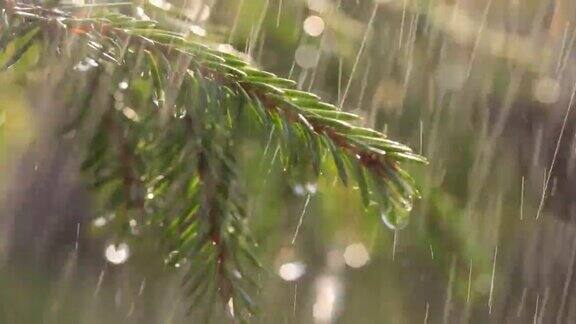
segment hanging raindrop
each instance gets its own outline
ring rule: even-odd
[[[178,268],[180,267],[187,262],[187,258],[182,257],[181,253],[177,250],[172,250],[165,259],[164,262],[167,265],[174,266],[172,267]]]
[[[409,197],[405,199],[403,199],[402,198],[400,202],[405,211],[408,212],[412,211],[413,207],[412,199],[413,198]]]
[[[297,261],[289,262],[281,265],[278,271],[279,276],[286,281],[294,281],[298,280],[301,276],[305,274],[306,270],[306,266],[303,262]]]
[[[130,251],[129,246],[125,243],[120,243],[118,244],[111,244],[106,247],[105,252],[105,257],[107,261],[113,264],[118,265],[126,262],[130,255]]]
[[[74,66],[74,70],[80,71],[81,72],[85,72],[95,67],[98,67],[98,63],[93,59],[88,57],[79,62]]]
[[[125,80],[121,81],[118,85],[118,86],[121,90],[125,90],[128,89],[129,84],[128,81]]]
[[[399,230],[405,228],[408,224],[408,211],[401,211],[395,208],[389,207],[381,211],[381,218],[384,224],[390,229],[395,230]]]

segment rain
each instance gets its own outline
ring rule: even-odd
[[[568,0],[146,0],[135,2],[64,0],[53,2],[1,1],[0,60],[0,323],[314,323],[576,323],[576,110],[576,1]],[[268,120],[269,106],[283,101],[285,83],[305,102],[311,102],[354,125],[379,131],[388,148],[383,159],[395,157],[405,144],[428,161],[422,164],[392,160],[387,166],[413,179],[414,193],[399,185],[376,187],[370,178],[347,167],[372,163],[355,151],[343,161],[321,140],[310,139],[309,134],[320,134],[338,147],[329,130],[306,121],[298,107]],[[21,19],[36,19],[58,33],[35,35],[33,29],[18,25],[22,39],[9,43],[13,11],[34,5],[47,6],[45,10],[24,12]],[[117,41],[105,35],[109,29],[70,23],[73,19],[114,19],[124,15],[136,18],[115,29]],[[166,29],[160,41],[147,34],[153,25]],[[252,78],[245,94],[235,92],[241,82],[233,78]],[[386,169],[380,175],[391,184],[399,175]],[[216,120],[212,111],[224,105],[230,106]],[[118,55],[134,58],[128,66],[118,63]],[[257,96],[254,89],[264,89],[277,96]],[[79,50],[78,40],[89,34],[92,38]],[[241,104],[247,98],[255,99],[251,105]],[[205,173],[195,178],[192,169]],[[201,138],[195,127],[206,132]]]

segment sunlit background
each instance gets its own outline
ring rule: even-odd
[[[431,165],[411,168],[424,196],[413,205],[409,223],[401,229],[386,223],[384,217],[364,213],[357,190],[345,188],[329,177],[319,182],[285,183],[280,165],[267,155],[247,149],[242,169],[248,188],[249,223],[261,247],[257,252],[266,269],[258,275],[262,288],[256,299],[260,311],[254,323],[576,323],[575,263],[576,255],[576,115],[572,108],[576,83],[576,1],[569,0],[188,0],[178,1],[150,0],[132,6],[120,3],[117,9],[143,18],[149,16],[218,45],[219,50],[237,53],[261,68],[297,81],[300,89],[312,91],[345,110],[362,115],[364,123],[408,144],[429,159]],[[115,215],[93,213],[91,194],[84,188],[70,139],[46,136],[59,102],[54,89],[32,84],[35,77],[16,68],[0,76],[0,323],[195,323],[203,320],[186,316],[188,301],[180,289],[182,265],[161,257],[155,244],[140,235],[138,221],[129,223],[134,238],[117,244],[109,226]],[[180,8],[193,23],[184,24],[154,9]],[[96,63],[88,60],[75,67],[81,73]],[[86,4],[75,0],[61,4],[70,7]],[[233,314],[217,321],[230,321]]]

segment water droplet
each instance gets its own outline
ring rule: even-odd
[[[317,192],[317,184],[315,183],[307,183],[306,182],[305,187],[307,191],[307,192],[313,195]]]
[[[325,23],[321,17],[314,15],[310,15],[312,16],[307,17],[304,22],[303,25],[304,31],[309,35],[313,37],[317,37],[323,33],[325,27]]]
[[[188,262],[188,259],[184,258],[181,258],[181,259],[177,261],[179,262],[174,263],[174,268],[178,269],[179,268]]]
[[[399,230],[405,228],[408,224],[408,216],[406,212],[401,212],[394,208],[389,208],[386,210],[381,212],[381,218],[384,224],[389,228],[393,230]]]
[[[93,226],[98,228],[102,227],[106,225],[108,221],[105,217],[101,216],[93,220]]]
[[[413,204],[412,199],[410,196],[409,198],[400,200],[403,208],[404,208],[406,212],[408,212],[412,211],[413,207]]]
[[[294,281],[298,280],[301,276],[305,274],[306,270],[306,265],[298,260],[293,262],[289,262],[281,265],[278,271],[279,276],[286,281]]]
[[[293,186],[293,191],[295,195],[300,196],[304,196],[307,194],[314,195],[317,191],[317,185],[316,183],[308,182],[310,183],[302,184],[297,184]]]
[[[156,93],[154,93],[152,103],[153,101],[154,106],[158,109],[162,108],[160,106],[160,101],[159,101],[157,96]]]
[[[187,111],[184,107],[180,107],[175,110],[174,115],[175,118],[182,119],[187,115]]]
[[[76,70],[81,72],[85,72],[93,68],[98,66],[98,63],[93,59],[88,57],[78,62],[74,68]]]
[[[301,184],[296,184],[295,186],[294,184],[293,190],[294,194],[298,196],[304,196],[306,192],[306,191],[305,187]]]
[[[178,268],[185,264],[187,261],[187,259],[181,255],[180,251],[176,250],[172,251],[171,251],[165,259],[164,262],[165,264],[173,266],[176,268]]]
[[[125,243],[120,243],[118,244],[111,244],[106,247],[105,252],[105,257],[107,261],[113,264],[117,265],[126,262],[129,257],[130,253],[129,246]]]
[[[349,266],[353,268],[359,268],[365,266],[370,259],[370,256],[367,250],[363,244],[359,243],[355,243],[346,247],[343,257],[344,256],[345,263]]]
[[[120,89],[125,90],[128,88],[129,84],[126,80],[124,80],[118,84],[118,86]]]

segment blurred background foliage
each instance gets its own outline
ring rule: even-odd
[[[168,2],[153,0],[118,7],[129,12],[143,8],[147,15],[212,42],[236,51],[264,69],[298,81],[299,86],[364,117],[363,123],[408,143],[432,162],[427,168],[410,170],[416,176],[424,198],[415,203],[408,227],[398,231],[388,228],[375,213],[364,213],[358,194],[325,177],[318,183],[286,181],[278,161],[268,168],[273,156],[246,146],[241,173],[247,179],[251,228],[261,247],[258,253],[267,270],[258,275],[263,287],[257,298],[261,309],[254,322],[311,323],[568,323],[576,321],[576,298],[573,281],[576,234],[574,223],[576,135],[570,101],[576,79],[574,45],[576,34],[576,4],[569,0],[185,0]],[[119,265],[107,261],[105,251],[110,247],[108,219],[96,214],[76,170],[78,164],[66,144],[70,139],[45,138],[55,100],[46,101],[55,90],[32,84],[35,77],[16,66],[0,79],[0,210],[0,321],[7,323],[180,323],[201,320],[186,316],[187,302],[179,290],[180,272],[150,257],[157,254],[156,242],[127,242],[130,256]],[[68,7],[84,5],[75,1],[61,4]],[[301,215],[303,224],[292,244]]]

